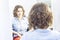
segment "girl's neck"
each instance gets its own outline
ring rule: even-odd
[[[23,17],[24,16],[21,16],[17,18],[19,19],[17,20],[21,20]]]

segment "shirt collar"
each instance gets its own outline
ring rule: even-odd
[[[49,29],[36,29],[35,32],[37,32],[46,33],[52,31]]]
[[[15,17],[15,21],[16,20],[21,21],[17,19],[19,18]],[[25,17],[24,16],[21,20],[24,20]]]

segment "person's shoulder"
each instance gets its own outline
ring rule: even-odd
[[[13,17],[12,22],[13,25],[16,21],[17,23],[17,18],[15,17]]]
[[[32,34],[33,33],[29,31],[29,32],[24,33],[22,37],[21,36],[21,40],[30,40]]]
[[[56,38],[60,38],[60,32],[58,31],[52,31],[52,35],[56,37]]]
[[[58,31],[53,30],[52,33],[60,35],[60,32]]]
[[[28,25],[28,18],[27,17],[23,17],[23,19]]]
[[[29,35],[30,34],[31,36],[32,32],[30,31],[27,32],[23,34],[25,35]]]
[[[13,21],[16,20],[16,17],[13,17],[12,19]]]

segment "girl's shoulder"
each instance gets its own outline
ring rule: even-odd
[[[18,21],[18,20],[15,16],[12,20],[12,23],[14,23]]]

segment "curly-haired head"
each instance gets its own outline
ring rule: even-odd
[[[16,5],[13,11],[14,18],[15,17],[17,17],[17,13],[16,13],[20,7],[21,9],[22,7],[23,12],[23,16],[24,16],[24,12],[25,12],[23,7],[20,5]]]
[[[44,3],[38,3],[34,5],[31,10],[29,14],[29,19],[28,17],[30,29],[31,28],[33,27],[34,28],[41,28],[42,29],[47,28],[52,25],[52,20],[53,18],[52,13],[48,5]]]

